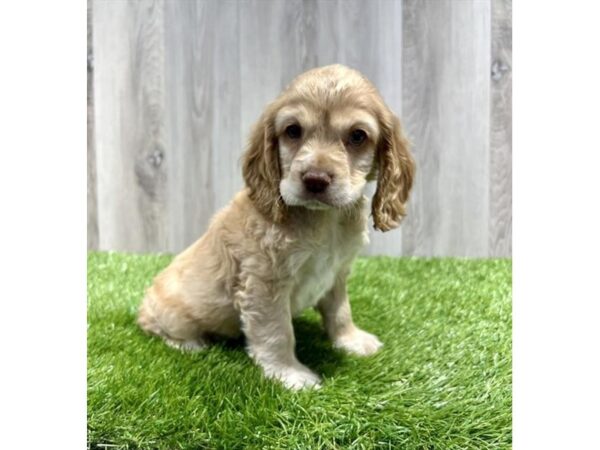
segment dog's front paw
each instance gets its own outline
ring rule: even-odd
[[[344,350],[348,353],[360,356],[365,356],[370,355],[378,351],[383,345],[376,336],[373,335],[355,327],[352,331],[336,338],[334,342],[334,347]]]
[[[321,387],[320,382],[320,377],[304,366],[300,364],[269,370],[265,370],[265,373],[268,378],[272,378],[278,380],[288,389],[297,390],[308,388],[317,389]]]

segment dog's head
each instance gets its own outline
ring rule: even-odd
[[[377,188],[372,201],[372,213],[376,229],[386,231],[397,227],[405,213],[405,204],[413,181],[414,163],[408,149],[408,143],[402,132],[399,120],[384,103],[374,86],[358,72],[340,65],[334,65],[311,70],[297,77],[277,99],[269,105],[252,131],[249,145],[243,161],[243,175],[250,192],[250,197],[261,212],[276,222],[284,221],[288,207],[298,206],[312,209],[347,208],[359,200],[368,181],[377,179]]]

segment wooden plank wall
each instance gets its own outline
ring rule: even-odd
[[[437,1],[405,0],[403,12],[404,38],[402,57],[403,65],[403,120],[412,139],[419,171],[403,232],[403,253],[420,256],[437,255],[486,256],[488,251],[489,222],[489,156],[490,44],[491,24],[490,1]]]
[[[88,144],[88,247],[135,252],[178,252],[204,232],[213,212],[225,204],[242,185],[239,161],[249,129],[267,103],[297,74],[316,66],[339,62],[360,70],[377,85],[390,107],[400,115],[413,145],[419,171],[407,219],[400,229],[385,234],[374,233],[367,254],[446,256],[511,256],[510,98],[511,0],[204,0],[200,1],[134,0],[91,0],[93,68],[91,128],[94,136]]]
[[[491,119],[490,128],[490,170],[489,193],[490,197],[489,256],[502,256],[512,255],[512,4],[511,0],[492,0],[492,11],[491,102],[490,109]]]
[[[99,245],[97,203],[96,159],[94,139],[94,106],[93,83],[93,52],[92,37],[93,29],[91,0],[88,0],[87,21],[88,28],[87,33],[87,249],[97,249]]]

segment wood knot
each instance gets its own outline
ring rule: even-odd
[[[508,72],[509,68],[505,63],[499,60],[497,60],[493,62],[491,69],[491,74],[492,80],[497,81],[501,79],[503,77],[504,73]]]
[[[161,164],[164,158],[164,155],[162,151],[157,149],[152,152],[147,158],[148,161],[153,167],[158,168]]]

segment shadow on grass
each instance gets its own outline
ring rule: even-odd
[[[333,348],[321,324],[317,321],[302,317],[294,319],[293,323],[296,340],[296,354],[299,360],[317,373],[326,377],[331,377],[343,363],[344,355]],[[210,336],[211,345],[220,349],[220,357],[232,363],[242,363],[246,361],[248,365],[252,365],[250,358],[246,355],[244,335],[238,338],[227,338],[216,336]],[[179,364],[182,353],[165,347],[166,352],[174,364]],[[140,330],[139,335],[140,340],[150,339],[158,343],[161,339],[154,336],[148,336]],[[192,354],[186,355],[201,359],[205,356],[200,353],[196,355]]]
[[[326,377],[332,377],[343,362],[345,356],[333,348],[327,336],[320,323],[316,321],[303,318],[294,319],[294,327],[296,338],[296,353],[300,361],[318,373]]]
[[[296,353],[299,360],[304,364],[318,373],[327,377],[334,375],[337,367],[343,362],[344,356],[333,348],[325,332],[320,324],[316,321],[305,318],[298,318],[293,320],[294,331],[296,339]],[[223,354],[228,358],[239,360],[240,354],[245,352],[245,339],[243,336],[236,339],[213,338],[211,342],[224,350]],[[249,358],[247,363],[251,364]]]

